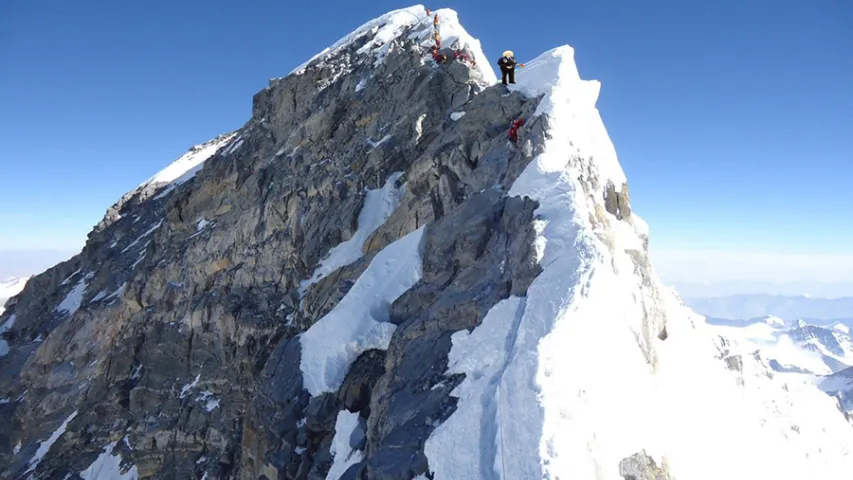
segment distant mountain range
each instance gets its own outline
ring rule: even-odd
[[[819,323],[824,324],[831,321],[840,321],[846,319],[853,319],[853,297],[827,298],[816,298],[804,295],[798,296],[787,296],[760,294],[747,294],[707,298],[685,297],[685,302],[698,313],[720,319],[750,319],[771,316],[787,319],[803,319],[811,323]]]
[[[756,351],[765,358],[772,369],[778,372],[830,375],[853,366],[853,341],[849,334],[853,321],[845,321],[821,325],[814,325],[801,320],[790,322],[774,316],[745,320],[731,320],[706,317],[706,323],[714,328],[722,336],[735,340],[745,347],[744,351],[751,352]]]

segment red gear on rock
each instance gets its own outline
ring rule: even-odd
[[[518,130],[524,123],[524,119],[518,119],[512,122],[508,135],[509,140],[515,143],[518,139]]]
[[[438,63],[443,63],[446,59],[444,55],[439,53],[439,51],[438,47],[433,47],[432,52],[432,56],[434,60]]]

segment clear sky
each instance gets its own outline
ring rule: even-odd
[[[501,51],[512,48],[521,62],[561,44],[573,45],[582,77],[603,82],[598,106],[629,179],[634,209],[652,226],[652,246],[670,280],[699,280],[696,266],[680,268],[688,256],[701,267],[722,253],[772,252],[782,259],[811,254],[849,259],[853,252],[853,2],[846,0],[725,0],[714,2],[655,1],[514,1],[493,0],[435,4],[431,8],[453,7],[470,33],[481,40],[487,55],[495,60]],[[80,249],[88,232],[110,204],[197,143],[239,127],[249,118],[253,94],[364,22],[390,10],[415,4],[379,0],[366,2],[220,1],[73,2],[12,0],[0,3],[0,251],[19,249]],[[743,262],[733,260],[731,269],[745,268]]]

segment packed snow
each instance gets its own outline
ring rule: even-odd
[[[236,132],[218,137],[207,142],[193,147],[187,152],[165,168],[147,180],[138,187],[141,188],[150,185],[168,184],[168,187],[154,198],[162,198],[178,186],[190,180],[203,166],[204,162],[214,155],[221,147],[227,144],[236,136]]]
[[[25,473],[31,472],[35,470],[53,445],[65,432],[69,423],[76,417],[78,412],[74,410],[60,425],[45,441],[41,442],[35,454],[28,462],[28,468]]]
[[[353,447],[359,443],[364,436],[359,426],[359,413],[346,410],[342,410],[338,414],[335,427],[335,433],[330,448],[330,452],[333,456],[333,463],[326,478],[330,480],[338,480],[349,467],[361,461],[363,455],[361,451],[355,450]]]
[[[0,316],[5,312],[5,304],[8,299],[17,295],[23,290],[30,277],[24,278],[11,278],[1,281],[0,282]]]
[[[357,261],[362,255],[362,249],[365,242],[376,229],[383,225],[399,204],[405,193],[405,185],[394,187],[403,172],[396,172],[389,176],[382,188],[367,191],[363,205],[358,217],[357,230],[351,238],[335,246],[321,262],[312,275],[310,279],[302,281],[300,285],[300,292],[301,296],[313,284],[318,282],[336,270]]]
[[[450,116],[451,120],[456,121],[457,121],[463,117],[466,113],[467,112],[462,111],[460,112],[454,112],[450,114]]]
[[[69,316],[73,315],[80,307],[87,288],[87,282],[95,275],[90,272],[78,281],[74,288],[70,291],[58,306],[54,310],[55,312]]]
[[[386,349],[396,326],[388,321],[390,304],[421,279],[422,271],[422,243],[425,227],[421,227],[387,246],[375,256],[368,267],[334,309],[318,321],[300,336],[302,351],[300,366],[305,387],[311,395],[337,391],[352,362],[363,352],[370,349]]]
[[[121,466],[122,458],[119,453],[113,454],[113,451],[116,446],[116,442],[112,442],[106,446],[104,450],[86,470],[79,472],[80,477],[84,480],[134,480],[138,479],[138,471],[135,465],[123,472]]]
[[[526,168],[510,189],[509,196],[526,196],[538,202],[535,245],[542,271],[530,286],[524,299],[510,298],[495,305],[477,329],[453,334],[447,373],[467,373],[464,380],[451,394],[459,398],[458,408],[426,441],[425,452],[436,480],[455,478],[565,478],[620,479],[619,461],[644,451],[676,479],[841,478],[853,467],[853,432],[833,402],[806,377],[774,375],[763,357],[744,356],[742,372],[727,369],[713,331],[652,274],[653,295],[648,294],[627,250],[644,250],[643,237],[648,228],[638,219],[620,221],[605,212],[609,226],[593,223],[607,182],[619,189],[626,179],[595,105],[599,83],[580,80],[570,47],[559,47],[528,63],[512,88],[528,96],[544,95],[535,115],[546,115],[548,134],[541,152]],[[588,194],[579,179],[588,175],[583,160],[600,180],[601,190]],[[666,340],[656,334],[666,318]],[[652,305],[659,305],[662,311],[657,316]]]

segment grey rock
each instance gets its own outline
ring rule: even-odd
[[[362,416],[366,418],[370,416],[370,408],[371,394],[377,381],[385,372],[385,352],[381,350],[368,350],[360,355],[352,365],[338,392],[338,397],[343,407],[352,412],[361,412]]]
[[[606,186],[604,201],[607,212],[615,216],[620,220],[629,218],[631,214],[630,202],[627,184],[623,184],[619,192],[616,191],[616,187],[611,182]]]
[[[666,466],[658,466],[654,460],[643,451],[635,454],[620,461],[619,467],[621,476],[626,480],[675,480],[670,475]]]

